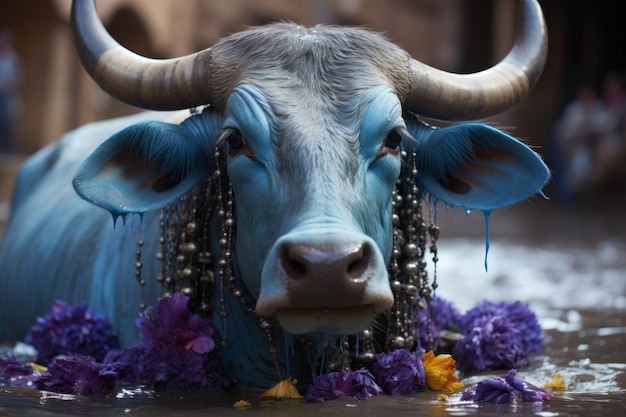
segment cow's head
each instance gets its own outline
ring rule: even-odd
[[[80,195],[117,215],[161,208],[191,189],[216,170],[214,156],[216,146],[228,153],[227,170],[234,191],[236,214],[235,258],[237,271],[256,300],[256,312],[267,317],[276,314],[282,326],[290,332],[354,333],[366,327],[376,311],[387,309],[394,303],[386,269],[393,252],[392,193],[403,168],[402,153],[415,154],[416,186],[452,206],[486,211],[522,200],[540,191],[549,174],[539,157],[516,139],[484,125],[472,124],[436,129],[419,121],[416,114],[449,120],[471,120],[501,112],[524,97],[536,81],[546,58],[545,29],[537,3],[524,1],[521,30],[513,51],[498,66],[478,74],[460,75],[444,73],[419,63],[378,35],[356,28],[317,27],[308,29],[292,24],[279,24],[253,29],[227,37],[208,50],[179,59],[158,61],[144,59],[122,48],[108,36],[98,19],[92,1],[74,1],[73,18],[78,48],[85,67],[104,89],[120,99],[144,108],[166,110],[211,105],[178,125],[152,121],[130,127],[107,140],[82,166],[73,182]]]

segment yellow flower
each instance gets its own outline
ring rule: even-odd
[[[564,379],[560,373],[558,373],[549,381],[544,385],[545,390],[546,389],[559,389],[563,390],[566,389],[566,385]]]
[[[274,386],[264,392],[260,396],[264,398],[268,397],[282,399],[298,399],[303,398],[299,393],[296,387],[297,381],[295,378],[290,377],[290,378],[281,380]]]
[[[252,405],[250,402],[243,400],[237,400],[233,405],[234,408],[241,409],[247,409],[252,407]]]
[[[456,374],[456,361],[448,354],[442,354],[435,356],[433,351],[431,350],[422,355],[423,362],[426,376],[426,383],[431,390],[440,391],[451,393],[464,387],[464,385],[460,383]]]
[[[29,362],[29,364],[33,369],[34,370],[42,373],[47,371],[47,367],[43,366],[33,362]]]

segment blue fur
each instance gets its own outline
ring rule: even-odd
[[[215,169],[213,154],[222,127],[240,128],[258,153],[256,162],[245,155],[231,156],[228,168],[235,191],[238,229],[235,270],[247,269],[249,292],[258,293],[259,275],[272,242],[288,232],[302,236],[322,230],[343,235],[362,232],[373,240],[388,260],[391,248],[391,193],[400,169],[400,157],[391,153],[378,156],[386,134],[393,128],[408,132],[402,146],[417,153],[418,184],[422,191],[452,206],[488,211],[538,193],[549,175],[541,159],[524,144],[492,128],[474,124],[437,129],[425,125],[412,115],[402,119],[398,100],[388,89],[372,91],[372,97],[360,110],[362,124],[339,130],[322,142],[331,126],[306,125],[311,137],[298,135],[279,124],[286,122],[254,87],[238,87],[224,116],[210,109],[176,126],[162,121],[137,121],[145,116],[92,125],[74,132],[34,156],[20,173],[12,214],[0,252],[0,265],[5,272],[0,281],[0,316],[12,319],[0,321],[0,338],[21,340],[36,316],[45,315],[56,298],[72,304],[85,300],[94,311],[105,314],[119,331],[123,346],[135,342],[137,335],[134,323],[140,301],[153,305],[162,290],[153,278],[161,270],[158,262],[144,261],[145,288],[141,288],[134,279],[135,243],[141,226],[145,257],[158,251],[159,223],[157,210],[191,189]],[[256,316],[247,314],[238,300],[226,295],[227,322],[222,322],[218,287],[212,296],[212,320],[220,335],[224,335],[231,346],[222,353],[231,376],[243,384],[266,388],[275,382],[279,371],[282,377],[292,375],[304,382],[312,377],[305,349],[279,329],[275,332],[279,370],[268,353],[269,344]],[[157,191],[144,183],[165,177],[174,179],[174,187]],[[108,211],[115,216],[137,213],[125,227],[112,228]],[[450,180],[467,181],[467,192],[457,192]],[[79,198],[70,185],[75,171],[74,186],[83,198],[107,209],[102,210]],[[316,341],[329,339],[327,334],[309,335]],[[217,240],[218,231],[214,224],[208,234]],[[502,159],[484,159],[491,154]],[[282,143],[301,140],[303,144]]]
[[[480,124],[467,124],[437,129],[425,125],[413,116],[406,117],[409,131],[416,141],[404,140],[404,146],[417,152],[416,164],[419,172],[417,179],[420,188],[435,198],[453,207],[460,207],[466,210],[479,210],[485,212],[516,203],[541,192],[542,188],[550,177],[549,170],[539,156],[520,141],[494,128]],[[467,188],[460,192],[447,184],[455,181],[463,183]],[[489,153],[494,159],[484,156]]]
[[[79,167],[73,181],[74,187],[81,197],[111,212],[114,217],[131,213],[142,213],[163,207],[185,193],[215,169],[214,150],[217,133],[221,127],[221,116],[214,112],[208,111],[188,119],[180,125],[156,121],[144,121],[128,127],[115,134],[96,149]],[[142,183],[161,178],[171,179],[177,185],[164,191],[142,186]],[[125,173],[135,167],[141,170],[141,174],[129,178]],[[134,158],[119,162],[120,157]]]

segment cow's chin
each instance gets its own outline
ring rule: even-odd
[[[335,334],[355,334],[367,328],[370,324],[375,312],[375,307],[371,304],[366,305],[342,308],[299,309],[293,308],[282,308],[277,311],[277,317],[279,322],[283,329],[292,334],[302,334],[315,332]]]

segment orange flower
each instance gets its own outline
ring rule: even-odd
[[[435,356],[433,351],[431,350],[422,355],[423,362],[426,376],[426,383],[431,390],[440,391],[451,393],[464,387],[464,385],[460,383],[456,374],[456,361],[448,354],[442,354]]]
[[[233,405],[234,408],[241,409],[248,409],[252,407],[252,405],[250,402],[243,400],[237,400]]]
[[[276,385],[267,390],[259,396],[263,398],[290,399],[298,399],[303,398],[299,393],[296,387],[297,381],[295,378],[289,377],[288,379],[284,379],[279,381]]]

